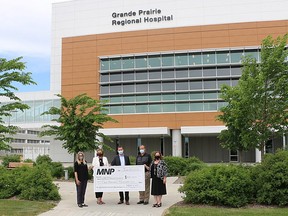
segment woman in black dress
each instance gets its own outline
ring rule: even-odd
[[[167,167],[166,163],[162,160],[162,156],[160,152],[158,150],[155,154],[155,158],[151,165],[150,171],[151,171],[152,184],[151,195],[153,195],[154,196],[155,204],[153,204],[153,207],[161,207],[162,205],[162,195],[166,195],[167,194],[166,189],[166,178],[168,174]]]
[[[85,194],[87,185],[88,177],[88,168],[87,163],[85,160],[84,153],[79,151],[76,157],[76,161],[74,165],[74,171],[75,179],[77,194],[77,203],[80,208],[84,207],[88,207],[88,205],[84,204]]]

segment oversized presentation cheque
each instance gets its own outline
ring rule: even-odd
[[[128,166],[109,166],[95,167],[93,171],[94,181],[94,192],[108,192],[131,191],[145,191],[145,174],[144,165],[130,165]]]

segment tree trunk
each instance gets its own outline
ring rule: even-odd
[[[262,142],[261,147],[260,151],[261,149],[261,163],[263,161],[265,153],[265,143],[263,143]]]

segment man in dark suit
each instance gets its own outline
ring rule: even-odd
[[[130,160],[128,156],[124,155],[124,151],[123,147],[119,146],[117,150],[118,150],[118,155],[116,155],[111,163],[112,166],[123,166],[130,165]],[[129,192],[125,192],[125,201],[126,205],[130,205],[129,200]],[[120,202],[119,200],[118,204],[122,204],[124,201],[124,194],[123,192],[119,192],[120,198]]]

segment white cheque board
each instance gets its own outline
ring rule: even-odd
[[[94,167],[93,173],[94,179],[94,192],[108,192],[131,191],[145,191],[145,174],[144,165],[131,165],[129,166],[110,166]]]

